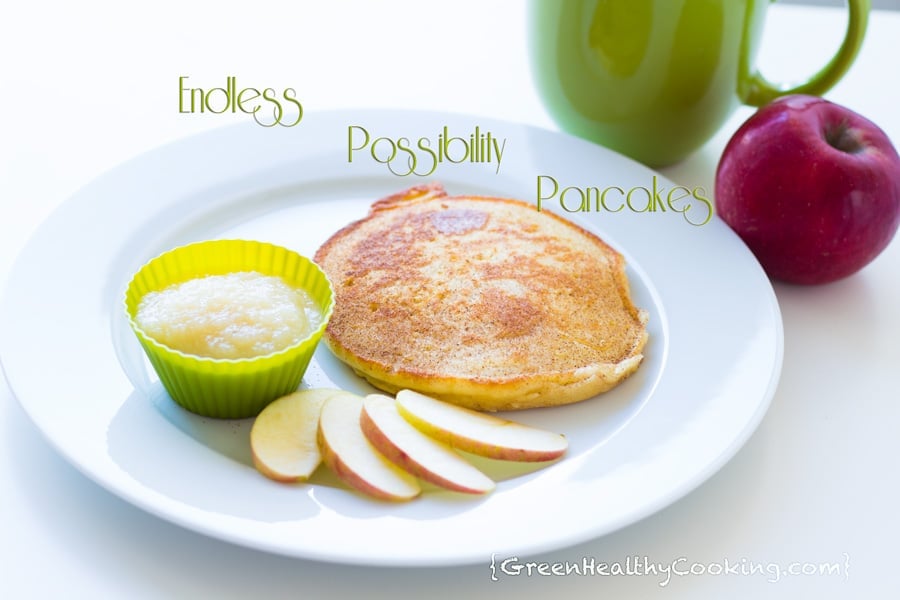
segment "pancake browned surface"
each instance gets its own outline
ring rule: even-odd
[[[565,404],[583,400],[611,388],[639,368],[646,339],[646,313],[632,305],[623,257],[596,236],[566,220],[521,201],[473,196],[449,197],[439,184],[415,187],[374,203],[368,216],[338,231],[317,252],[315,258],[335,287],[335,306],[324,339],[335,355],[377,387],[392,393],[405,387],[471,408],[493,411]]]

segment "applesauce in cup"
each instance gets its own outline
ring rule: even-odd
[[[330,281],[318,266],[308,258],[280,246],[249,240],[214,240],[179,246],[152,259],[135,274],[125,292],[125,307],[131,327],[166,390],[177,404],[199,415],[221,418],[245,418],[255,416],[272,400],[297,390],[333,310],[333,292]]]
[[[291,286],[280,277],[267,275],[254,271],[243,271],[219,275],[209,275],[170,285],[162,290],[151,292],[143,297],[137,309],[135,321],[148,335],[165,345],[188,354],[224,359],[242,359],[265,355],[282,350],[299,342],[315,329],[321,320],[321,311],[305,290]]]

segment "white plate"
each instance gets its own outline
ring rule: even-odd
[[[39,229],[13,268],[0,317],[0,354],[11,387],[30,417],[62,455],[99,484],[145,510],[191,529],[232,542],[285,555],[338,562],[383,565],[440,565],[489,562],[491,555],[527,555],[578,543],[626,526],[670,504],[703,482],[733,455],[759,423],[775,390],[782,361],[782,324],[773,291],[758,264],[734,234],[718,220],[694,227],[673,211],[569,214],[626,254],[636,303],[650,313],[646,360],[636,375],[608,394],[576,405],[515,413],[517,419],[568,435],[570,454],[549,468],[524,474],[488,466],[503,480],[493,494],[479,500],[434,490],[407,504],[387,504],[360,497],[321,472],[312,485],[285,486],[263,478],[251,466],[248,445],[249,421],[223,422],[191,416],[173,405],[149,369],[123,319],[120,297],[127,279],[148,258],[175,245],[200,239],[241,236],[282,244],[309,255],[335,230],[365,213],[373,200],[423,181],[414,176],[399,177],[360,152],[348,161],[348,125],[363,125],[373,137],[437,138],[445,125],[452,136],[468,137],[475,127],[507,141],[498,173],[496,163],[442,163],[427,180],[442,180],[450,193],[487,193],[535,201],[537,175],[552,175],[562,186],[651,187],[655,173],[623,157],[571,137],[509,123],[459,115],[385,111],[308,113],[297,127],[266,129],[252,123],[214,131],[149,152],[103,175],[66,202]],[[302,385],[333,385],[359,391],[369,389],[321,346]],[[660,176],[658,186],[672,186]]]

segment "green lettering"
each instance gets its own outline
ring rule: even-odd
[[[426,172],[416,174],[420,176],[427,176],[432,174],[436,170],[438,163],[438,158],[436,153],[430,146],[430,139],[423,137],[418,140],[417,145],[419,149],[431,156],[432,162],[430,169]]]
[[[286,101],[295,105],[297,109],[297,116],[294,122],[289,125],[284,125],[287,127],[291,127],[299,123],[303,116],[303,108],[301,103],[296,98],[296,91],[292,88],[286,88],[283,92],[283,97]]]
[[[246,88],[237,94],[236,100],[237,108],[247,114],[253,113],[260,108],[258,104],[251,110],[244,109],[244,102],[254,100],[261,95],[258,89],[252,88]],[[245,96],[249,91],[251,94],[248,99]]]
[[[559,198],[560,207],[567,212],[578,212],[582,210],[585,204],[585,196],[583,190],[574,186],[563,188]],[[565,194],[573,190],[577,192],[580,198],[578,208],[574,209],[569,209],[565,204]]]
[[[558,183],[552,176],[542,175],[537,175],[537,209],[540,213],[542,206],[544,200],[548,200],[554,197],[558,190]],[[542,180],[548,180],[552,185],[552,192],[548,195],[544,195],[542,192]]]
[[[348,126],[348,163],[352,163],[353,157],[353,152],[364,149],[368,145],[370,138],[366,129],[360,126]],[[354,129],[361,131],[365,137],[361,145],[357,146],[354,146]]]
[[[447,126],[443,126],[443,156],[450,162],[456,164],[466,161],[469,155],[469,146],[466,140],[460,137],[449,137],[449,131]],[[452,158],[450,155],[450,143],[456,140],[462,144],[463,152],[461,156],[457,159]]]
[[[667,204],[670,209],[683,215],[691,208],[691,203],[686,203],[680,210],[676,204],[686,198],[691,198],[691,192],[686,188],[682,186],[676,186],[670,190],[667,196]]]
[[[202,88],[191,88],[191,113],[195,112],[195,104],[196,96],[199,95],[199,99],[200,111],[202,114],[204,111],[204,102],[205,104],[204,92]]]
[[[666,209],[659,194],[666,188],[658,188],[658,179],[655,174],[652,178],[652,197],[651,201],[652,207],[651,212],[655,212],[657,208],[660,208],[664,213]]]
[[[202,112],[206,110],[215,114],[221,114],[228,110],[230,104],[230,100],[228,92],[225,88],[218,87],[216,88],[212,88],[204,94],[203,107]],[[223,93],[224,105],[217,111],[210,102],[214,92],[219,92]]]
[[[370,153],[374,161],[383,164],[389,164],[395,157],[397,152],[397,148],[393,140],[387,137],[382,137],[374,140],[371,146]],[[384,146],[383,142],[388,142],[390,149],[390,153],[386,158],[382,159],[378,158],[377,148],[380,142]]]
[[[652,208],[653,195],[649,189],[638,186],[629,190],[626,196],[626,202],[630,210],[637,213],[646,212],[650,212]],[[640,209],[636,208],[632,202],[632,195],[640,190],[645,193],[647,197],[647,205]]]
[[[703,187],[697,186],[692,191],[692,196],[706,207],[707,214],[704,220],[700,222],[691,221],[687,216],[686,211],[684,214],[685,220],[689,223],[696,226],[700,226],[704,225],[710,221],[714,212],[712,203],[709,198],[705,196],[706,192]],[[686,209],[690,208],[690,204]]]
[[[600,203],[603,209],[607,211],[612,213],[619,212],[624,208],[624,202],[618,206],[615,210],[609,208],[606,202],[606,197],[609,192],[614,190],[624,197],[625,193],[624,189],[616,186],[612,186],[604,189],[600,196]]]
[[[262,92],[262,98],[266,101],[272,104],[273,118],[273,122],[268,124],[261,122],[257,117],[258,110],[254,110],[253,115],[254,120],[261,126],[268,128],[280,123],[283,113],[282,109],[280,104],[275,96],[275,90],[271,88],[265,88]]]
[[[184,80],[188,79],[188,76],[179,76],[179,113],[189,113],[194,111],[184,111],[184,94],[185,90],[184,85]],[[193,101],[192,103],[192,110],[193,108]]]
[[[409,139],[405,137],[402,137],[397,139],[396,147],[398,150],[407,154],[407,165],[409,169],[406,173],[395,172],[392,166],[393,160],[388,162],[388,170],[393,174],[399,176],[407,176],[415,171],[416,163],[416,157],[409,145]]]

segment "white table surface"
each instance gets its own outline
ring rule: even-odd
[[[3,381],[0,386],[0,598],[130,598],[503,597],[768,598],[900,598],[897,569],[900,495],[896,463],[900,450],[900,343],[900,236],[873,264],[848,280],[815,289],[774,285],[784,318],[785,352],[783,376],[768,414],[747,444],[717,475],[671,507],[612,535],[544,556],[520,557],[524,560],[621,562],[636,556],[660,563],[699,564],[750,561],[784,569],[831,563],[841,564],[840,575],[740,575],[684,575],[662,586],[660,576],[504,577],[492,583],[488,566],[411,569],[351,567],[289,559],[223,543],[183,529],[136,509],[91,482],[55,453],[26,416]],[[524,9],[520,3],[317,2],[249,3],[201,2],[114,3],[54,1],[10,4],[0,22],[0,282],[5,280],[19,250],[42,220],[79,187],[121,162],[158,145],[240,119],[224,115],[179,115],[175,102],[176,77],[185,74],[211,81],[233,74],[249,84],[296,88],[306,111],[361,107],[410,108],[478,114],[556,129],[535,95],[527,65]],[[875,12],[858,62],[828,97],[871,118],[900,142],[900,13]],[[811,72],[838,43],[845,20],[842,10],[774,5],[760,60],[771,79],[798,78]],[[701,150],[681,164],[661,171],[679,184],[712,188],[716,162],[726,140],[751,110],[743,109]]]

